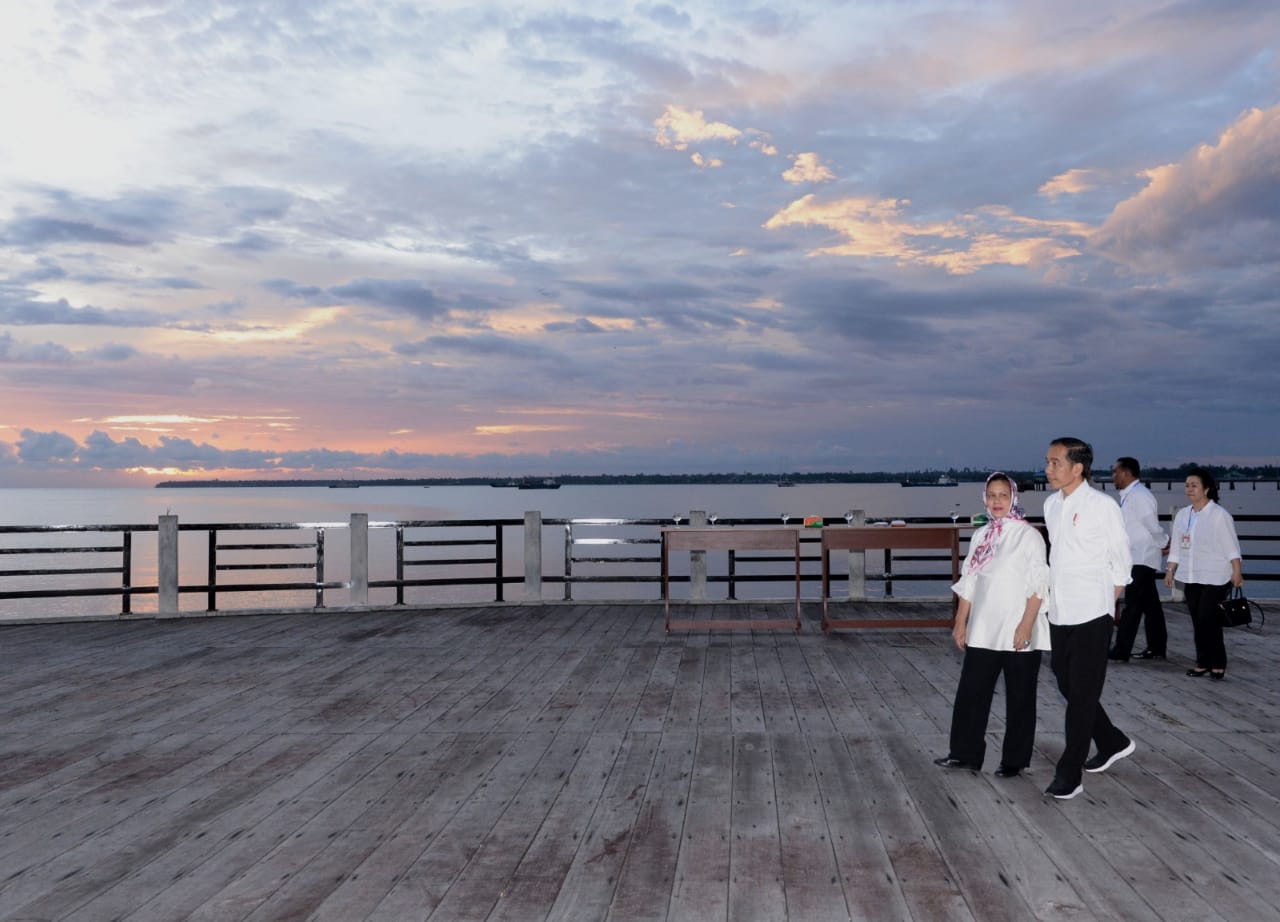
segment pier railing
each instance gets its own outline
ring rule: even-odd
[[[708,519],[695,510],[688,517],[544,519],[535,511],[522,518],[424,521],[370,521],[365,513],[352,515],[348,521],[275,523],[179,523],[176,516],[161,516],[157,524],[49,526],[0,526],[0,620],[19,620],[108,614],[171,616],[232,610],[297,610],[572,600],[657,600],[661,592],[660,529],[680,524],[715,527],[800,525],[769,518]],[[794,582],[794,557],[758,552],[728,552],[695,552],[668,576],[677,598],[769,599],[767,583],[778,584],[780,598]],[[832,598],[867,599],[870,585],[889,598],[905,584],[934,591],[929,596],[946,597],[950,574],[949,554],[882,550],[851,555],[846,569],[834,568]],[[1280,582],[1280,516],[1237,515],[1247,582]],[[804,596],[816,600],[821,592],[821,530],[799,528]],[[907,518],[908,524],[948,525],[950,518]],[[111,612],[102,611],[101,598],[118,598]],[[824,526],[842,527],[846,518],[824,518]],[[961,524],[961,542],[966,542],[973,530]],[[1273,596],[1270,586],[1254,596]]]

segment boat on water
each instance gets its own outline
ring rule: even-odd
[[[923,481],[905,480],[900,482],[901,487],[952,487],[958,485],[958,481],[944,474],[938,477],[936,481]]]
[[[518,481],[513,479],[502,481],[490,481],[489,486],[496,488],[516,488],[520,485]]]
[[[561,486],[560,482],[552,478],[539,478],[525,477],[518,484],[518,489],[524,490],[543,489],[559,489]]]
[[[796,485],[794,481],[788,480],[780,480],[775,482],[778,487],[793,487]]]

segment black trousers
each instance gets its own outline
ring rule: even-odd
[[[1219,603],[1229,595],[1231,587],[1230,582],[1219,586],[1209,584],[1187,583],[1184,587],[1184,597],[1193,622],[1197,667],[1225,671],[1227,663],[1223,627],[1217,616],[1216,609]]]
[[[1059,689],[1066,701],[1065,746],[1057,765],[1056,777],[1071,784],[1079,783],[1092,740],[1099,752],[1111,753],[1127,747],[1129,738],[1111,723],[1100,701],[1105,679],[1113,620],[1110,615],[1103,615],[1086,623],[1075,625],[1050,624],[1052,649],[1051,664]]]
[[[1123,607],[1117,624],[1113,650],[1119,657],[1131,656],[1140,621],[1145,617],[1146,648],[1156,654],[1165,655],[1167,651],[1167,627],[1157,584],[1157,570],[1141,565],[1133,565],[1131,572],[1131,582],[1125,589]]]
[[[1041,661],[1041,651],[1018,652],[966,647],[960,679],[954,702],[950,734],[950,757],[981,767],[984,759],[986,744],[985,736],[996,683],[1000,676],[1004,676],[1006,704],[1005,727],[1001,765],[1025,769],[1030,763],[1035,737],[1037,680]]]

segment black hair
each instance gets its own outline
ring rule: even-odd
[[[1135,480],[1140,479],[1140,469],[1138,461],[1134,458],[1125,456],[1117,459],[1116,466],[1120,467],[1126,470]]]
[[[1197,477],[1200,481],[1209,499],[1217,502],[1219,499],[1219,494],[1218,485],[1216,479],[1212,473],[1203,467],[1195,466],[1190,469],[1185,476],[1190,477]]]
[[[1089,443],[1074,437],[1061,437],[1053,440],[1050,444],[1062,446],[1066,449],[1068,461],[1073,464],[1080,463],[1083,469],[1082,473],[1083,479],[1087,481],[1092,478],[1093,449]]]

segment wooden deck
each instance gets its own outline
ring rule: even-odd
[[[1170,606],[1172,661],[1112,667],[1105,702],[1139,749],[1104,775],[1086,775],[1084,795],[1066,803],[1042,797],[1062,742],[1062,707],[1046,664],[1041,676],[1039,752],[1029,777],[996,780],[1002,699],[998,696],[984,773],[945,772],[930,763],[943,753],[959,659],[945,631],[925,629],[820,634],[817,604],[805,603],[805,631],[663,634],[663,606],[656,604],[518,606],[361,614],[275,615],[0,627],[0,919],[109,920],[703,920],[1253,920],[1280,919],[1280,644],[1275,633],[1230,632],[1228,682],[1187,679],[1190,628],[1180,606]],[[893,612],[938,616],[944,604],[894,603]],[[751,614],[772,618],[790,606],[760,603]]]

